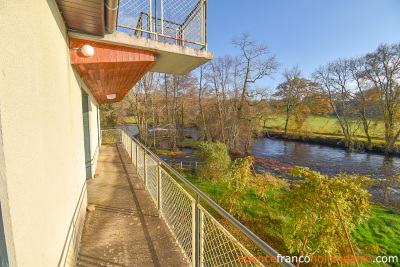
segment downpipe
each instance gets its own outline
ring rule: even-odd
[[[106,29],[109,34],[113,33],[117,28],[117,22],[119,6],[119,0],[106,0],[105,3],[105,23]]]

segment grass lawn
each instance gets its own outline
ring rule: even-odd
[[[367,248],[369,252],[361,252],[366,256],[370,255],[373,256],[383,255],[392,256],[398,256],[400,261],[400,213],[396,211],[380,206],[373,205],[370,218],[359,226],[351,233],[353,242],[355,241],[361,244],[373,244],[365,246],[361,245],[363,249]],[[280,228],[280,223],[287,221],[280,214],[281,207],[275,196],[280,193],[272,189],[267,192],[267,199],[268,207],[255,193],[255,187],[250,186],[241,196],[243,205],[240,207],[243,211],[239,219],[245,225],[278,251],[285,252],[285,248],[282,244],[283,236],[278,233]],[[193,171],[181,170],[182,175],[226,210],[228,209],[228,202],[220,201],[223,199],[227,186],[223,184],[214,183],[199,179]],[[202,203],[202,204],[214,217],[219,218],[218,214]],[[186,185],[178,181],[189,193],[190,191]],[[376,264],[365,264],[361,266],[380,266]],[[400,266],[400,263],[398,263],[391,266]],[[383,250],[379,251],[376,245]]]
[[[187,140],[185,141],[183,141],[178,143],[178,147],[185,148],[187,148],[198,149],[201,142],[202,141]]]
[[[328,134],[337,136],[342,137],[341,129],[339,124],[335,116],[326,117],[322,115],[312,115],[305,124],[304,129],[309,132],[316,134]],[[384,126],[382,122],[380,122],[375,125],[371,122],[370,131],[370,135],[375,138],[382,139],[384,134]],[[265,127],[272,127],[279,128],[283,129],[285,124],[285,116],[276,116],[268,120]],[[357,137],[364,137],[365,139],[365,134],[361,126],[356,132]],[[289,121],[289,129],[293,129],[295,126],[293,121]]]
[[[183,152],[181,151],[174,151],[159,149],[157,149],[157,150],[153,152],[159,155],[175,156],[177,156],[183,154]]]
[[[137,122],[136,123],[136,118],[134,116],[130,116],[125,118],[125,122],[128,124],[136,124]]]
[[[400,261],[400,217],[400,213],[380,206],[374,205],[372,209],[372,213],[370,218],[362,224],[360,225],[353,231],[352,236],[358,243],[371,244],[377,244],[381,248],[387,251],[384,255],[393,256],[398,256]],[[400,266],[400,262],[399,262],[393,266]],[[377,264],[373,265],[372,264],[369,266],[378,266]],[[384,253],[379,253],[376,255],[381,255]]]

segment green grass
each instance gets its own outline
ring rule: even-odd
[[[199,146],[201,142],[202,141],[186,140],[188,141],[183,141],[178,143],[178,147],[184,148],[182,147],[195,149],[199,148]]]
[[[128,124],[136,124],[137,122],[135,116],[130,116],[125,118],[125,122]]]
[[[154,152],[159,155],[175,156],[183,154],[183,152],[181,151],[174,151],[159,149],[158,149]]]
[[[153,147],[154,142],[154,138],[152,137],[147,137],[146,144],[147,147]],[[155,139],[156,144],[161,141],[166,140],[167,140],[167,136],[156,136]]]
[[[351,233],[352,239],[361,245],[363,252],[357,254],[365,256],[371,255],[374,256],[383,255],[400,257],[400,213],[396,211],[380,206],[373,205],[370,218],[360,225]],[[266,192],[267,198],[268,210],[264,201],[255,194],[255,187],[250,186],[245,192],[240,195],[242,205],[243,213],[239,219],[245,225],[278,251],[283,252],[285,249],[281,243],[283,237],[278,233],[273,233],[280,230],[280,223],[283,223],[285,219],[280,215],[282,207],[275,196],[280,193],[277,190],[271,189]],[[225,184],[221,184],[199,179],[193,171],[181,170],[182,175],[188,179],[193,184],[226,210],[229,209],[225,202],[220,203],[227,187]],[[214,216],[219,219],[219,215],[204,203],[200,203]],[[177,181],[189,192],[189,188],[181,182]],[[376,264],[365,264],[361,266],[380,266]],[[400,266],[399,263],[392,266]],[[275,218],[271,219],[270,214]]]
[[[400,261],[400,213],[395,211],[381,206],[373,205],[372,210],[371,217],[366,221],[360,225],[353,231],[352,236],[358,243],[367,244],[375,244],[386,251],[386,253],[378,252],[376,255],[398,256]],[[400,266],[400,262],[399,263],[393,266]],[[370,264],[370,266],[377,266],[379,265],[374,265]]]
[[[305,131],[314,133],[315,134],[321,134],[325,135],[330,134],[339,137],[343,137],[340,126],[335,116],[326,117],[322,115],[312,115],[305,124],[304,127]],[[371,122],[370,131],[370,135],[376,139],[382,139],[384,135],[384,127],[383,122],[379,122],[375,124]],[[266,122],[266,127],[283,129],[285,124],[285,116],[274,116]],[[359,137],[365,137],[364,129],[361,127],[357,129],[355,134]],[[288,129],[294,129],[295,125],[293,121],[290,119]]]

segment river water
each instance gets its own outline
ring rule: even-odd
[[[314,144],[299,142],[273,139],[263,138],[253,140],[251,155],[259,156],[295,166],[294,165],[308,167],[312,170],[318,171],[324,174],[333,175],[342,171],[351,174],[358,173],[362,175],[371,175],[371,178],[383,178],[388,175],[393,175],[400,172],[400,157],[390,156],[386,156],[378,154],[369,153],[349,152],[343,149]]]
[[[251,155],[258,156],[278,161],[286,164],[307,167],[313,170],[329,175],[334,175],[340,172],[346,172],[350,174],[358,173],[362,175],[371,175],[372,179],[383,178],[400,172],[400,157],[394,156],[387,156],[380,154],[353,152],[349,152],[344,149],[315,144],[284,140],[263,138],[257,138],[253,140],[251,148]],[[187,148],[182,155],[176,157],[162,156],[164,160],[172,160],[176,163],[190,161],[194,162],[199,160],[192,154],[193,150]],[[124,125],[123,127],[133,136],[138,133],[138,129],[136,125]],[[197,140],[195,138],[190,140]]]

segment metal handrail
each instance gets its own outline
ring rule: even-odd
[[[160,158],[153,152],[145,146],[138,140],[127,133],[125,129],[119,128],[147,153],[154,157],[158,161],[168,170],[174,174],[180,181],[187,185],[190,189],[194,191],[196,195],[196,198],[200,197],[202,199],[214,209],[221,217],[229,222],[233,225],[245,236],[251,240],[255,244],[265,253],[270,256],[274,256],[278,258],[282,255],[280,254],[262,240],[256,235],[248,229],[231,215],[200,190],[168,164]],[[281,256],[282,262],[276,262],[281,266],[288,266],[293,267],[294,265],[287,261]]]
[[[147,38],[153,38],[157,40],[161,37],[165,40],[173,40],[181,45],[190,44],[194,47],[200,49],[207,49],[207,0],[197,0],[192,9],[184,12],[185,13],[176,12],[178,17],[166,18],[163,16],[171,16],[170,13],[164,11],[164,2],[171,4],[166,0],[143,0],[136,2],[132,0],[125,0],[126,4],[131,6],[128,10],[120,10],[119,20],[116,26],[127,29],[133,30],[135,35],[143,35],[143,33],[147,33]],[[164,32],[164,28],[168,28],[166,24],[171,25],[175,31],[175,35]],[[183,6],[187,4],[189,0],[182,0],[182,2],[173,2],[174,5],[179,5]],[[130,16],[137,19],[136,24],[133,24],[131,20],[124,20],[124,16],[128,17]],[[190,26],[191,22],[196,18],[200,21],[200,25]],[[189,34],[185,35],[184,30],[190,27]],[[139,4],[146,2],[150,3],[144,7]],[[161,13],[159,16],[157,7],[160,3],[160,9]],[[147,30],[143,29],[145,22],[147,19]],[[160,33],[158,29],[159,25],[162,28]],[[146,9],[146,11],[142,11],[141,8]]]

